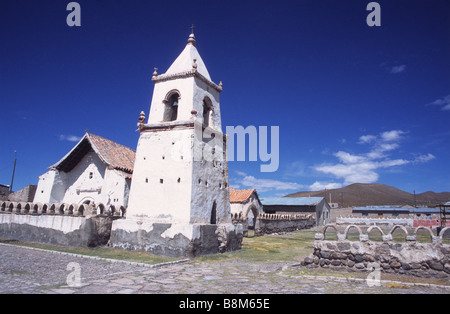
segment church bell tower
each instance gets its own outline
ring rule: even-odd
[[[220,109],[220,95],[223,83],[217,84],[212,81],[207,69],[196,47],[195,37],[192,31],[183,51],[164,74],[159,74],[156,67],[153,75],[154,89],[148,119],[142,111],[138,125],[140,135],[136,151],[136,155],[125,222],[117,223],[113,228],[113,232],[120,229],[119,225],[125,226],[128,231],[136,229],[138,245],[133,244],[133,249],[145,249],[157,245],[162,239],[151,239],[150,231],[167,226],[158,237],[164,238],[182,235],[201,248],[192,254],[190,247],[182,253],[165,255],[195,255],[218,250],[220,239],[229,238],[231,232],[236,239],[227,244],[235,243],[234,248],[239,247],[242,239],[242,230],[231,223],[226,142],[228,137],[222,132]],[[163,251],[174,251],[182,252],[184,248],[163,247]],[[209,240],[199,244],[200,238]],[[143,233],[148,233],[148,237],[143,237]]]

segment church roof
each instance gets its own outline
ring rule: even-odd
[[[254,192],[259,202],[259,198],[256,192],[256,189],[236,190],[234,188],[230,187],[230,203],[242,203],[247,201]]]
[[[127,147],[97,135],[86,132],[84,136],[69,153],[65,156],[57,163],[50,167],[50,169],[55,169],[67,172],[71,171],[89,151],[94,150],[100,159],[106,164],[118,170],[130,175],[133,171],[135,156],[135,151]]]
[[[210,75],[195,45],[195,38],[193,34],[191,34],[188,41],[187,45],[181,53],[169,68],[165,74],[168,75],[181,73],[191,71],[193,68],[194,60],[195,60],[197,72],[204,76],[207,80],[211,81]]]

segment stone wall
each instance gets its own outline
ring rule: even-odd
[[[341,225],[347,225],[351,224],[358,225],[364,225],[368,226],[376,224],[377,225],[382,225],[390,227],[393,227],[394,225],[413,226],[413,218],[384,218],[372,217],[374,218],[368,217],[357,217],[349,216],[347,217],[336,217],[336,224]]]
[[[366,234],[356,225],[348,225],[343,233],[339,233],[335,225],[324,226],[322,233],[315,234],[314,253],[303,260],[302,265],[312,268],[319,267],[350,271],[369,271],[373,269],[374,265],[378,265],[381,271],[387,273],[395,273],[411,275],[419,277],[450,278],[450,245],[442,243],[444,234],[448,235],[450,227],[443,228],[439,235],[434,235],[430,228],[421,226],[416,228],[411,235],[404,226],[395,226],[386,234],[377,226],[370,226]],[[429,233],[432,243],[422,243],[417,240],[417,234],[421,229]],[[381,233],[383,242],[370,241],[369,236],[374,229]],[[359,233],[359,241],[348,241],[348,234],[351,229],[356,229]],[[393,242],[393,232],[404,232],[404,242]],[[337,240],[326,239],[326,233],[328,229],[335,229]]]
[[[317,224],[314,218],[315,214],[281,214],[283,215],[275,214],[267,214],[263,213],[258,217],[259,223],[259,228],[255,230],[255,235],[272,234],[270,233],[289,232],[299,230],[312,228]]]
[[[260,235],[276,233],[283,232],[289,232],[299,230],[312,228],[316,225],[315,216],[314,214],[274,214],[260,213],[257,218],[255,224],[255,235]],[[232,217],[233,224],[241,224],[245,225],[246,223],[245,217],[240,214],[234,213]]]
[[[112,220],[120,216],[122,212],[117,210],[113,206],[108,208],[103,204],[99,204],[98,206],[70,204],[48,204],[17,202],[0,202],[0,239],[17,240],[45,243],[68,246],[94,247],[107,244],[109,240],[110,236]]]
[[[11,193],[7,196],[9,201],[20,202],[32,202],[34,198],[36,191],[37,186],[35,185],[29,185],[24,188],[18,191]]]

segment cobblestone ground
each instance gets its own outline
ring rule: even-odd
[[[450,293],[450,287],[409,285],[400,287],[392,287],[383,283],[379,286],[369,287],[364,280],[354,280],[341,278],[304,276],[297,275],[294,268],[284,263],[264,262],[242,264],[237,260],[206,262],[191,261],[152,268],[140,266],[136,264],[127,264],[59,254],[53,252],[32,250],[27,248],[8,245],[0,245],[0,293],[67,294],[79,293],[84,294],[148,293],[193,294],[225,293],[230,294],[248,293],[255,294],[343,293]],[[68,265],[75,262],[80,266],[81,287],[72,287],[67,285],[67,279],[73,271]]]

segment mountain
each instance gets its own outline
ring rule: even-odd
[[[414,195],[414,194],[403,191],[394,187],[378,183],[371,184],[355,183],[342,188],[336,189],[316,191],[305,191],[293,193],[284,197],[324,197],[329,202],[338,203],[340,207],[380,205],[398,205],[403,206],[407,205],[414,206],[434,206],[438,204],[450,201],[450,192],[437,193],[430,191]]]

